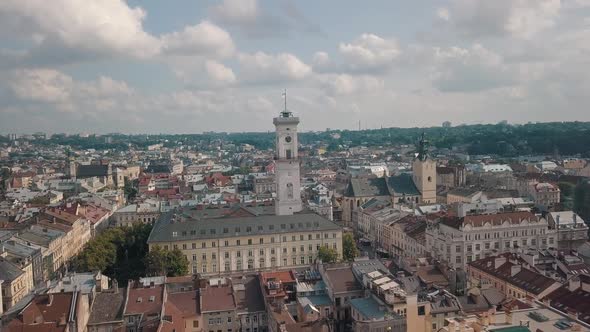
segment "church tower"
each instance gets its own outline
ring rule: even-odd
[[[412,164],[413,178],[414,183],[422,195],[421,199],[422,203],[436,203],[436,163],[428,154],[428,142],[423,133],[419,143],[418,152]]]
[[[276,181],[276,189],[277,195],[275,203],[275,211],[276,215],[291,215],[302,210],[302,204],[300,194],[300,173],[298,155],[298,149],[297,126],[300,118],[292,116],[294,115],[286,109],[286,92],[284,93],[285,103],[285,107],[278,117],[272,119],[276,129],[275,173]]]

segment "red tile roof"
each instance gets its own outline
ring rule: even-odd
[[[144,287],[130,288],[125,310],[125,314],[144,314],[144,317],[156,314],[160,314],[162,306],[164,286],[162,285],[157,285],[153,287]],[[149,301],[151,297],[154,301]]]
[[[236,305],[231,285],[226,285],[224,286],[209,286],[201,291],[201,312],[228,311],[236,309]]]
[[[11,332],[11,331],[28,332],[47,331],[52,332],[65,331],[67,326],[66,323],[68,319],[73,298],[73,293],[60,293],[40,295],[35,296],[29,305],[22,310],[17,317],[9,323],[5,330]]]

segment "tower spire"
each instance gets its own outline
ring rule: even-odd
[[[285,88],[282,94],[282,95],[284,99],[284,108],[282,112],[281,113],[281,117],[288,117],[292,116],[292,113],[288,111],[287,106],[287,92],[286,88]]]
[[[426,139],[425,132],[423,131],[420,138],[419,143],[418,150],[418,154],[417,158],[420,160],[424,160],[427,158],[428,144],[428,140]]]

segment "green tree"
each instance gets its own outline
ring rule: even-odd
[[[347,261],[353,261],[355,257],[357,257],[359,253],[359,251],[356,245],[353,235],[350,233],[345,233],[343,236],[342,242],[343,254],[343,259]]]
[[[337,261],[338,259],[338,254],[336,250],[332,248],[324,247],[326,246],[321,246],[318,252],[318,258],[324,263],[333,263]]]
[[[575,186],[570,183],[566,182],[559,182],[558,185],[561,192],[562,197],[571,197],[574,192],[574,190]]]
[[[179,249],[175,249],[168,252],[167,269],[167,276],[183,276],[188,274],[188,268],[189,262],[185,255]]]
[[[151,276],[165,275],[170,277],[175,276],[180,276],[188,274],[188,261],[179,249],[175,249],[171,251],[165,250],[156,245],[148,254],[145,259],[146,273]]]
[[[100,270],[104,274],[112,278],[116,278],[122,286],[130,279],[136,279],[145,275],[145,258],[149,251],[147,241],[152,228],[151,224],[137,224],[131,227],[124,227],[110,228],[99,234],[86,244],[83,250],[72,260],[71,265],[73,270],[79,272],[96,271]]]
[[[134,181],[131,181],[126,178],[124,180],[124,192],[126,196],[129,201],[133,200],[137,195],[138,190],[137,189],[135,185]]]
[[[583,219],[588,223],[590,223],[590,181],[585,181],[580,183],[575,187],[574,206],[574,211]]]

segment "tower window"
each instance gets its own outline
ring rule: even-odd
[[[293,185],[292,183],[288,183],[287,186],[287,198],[289,199],[293,199]]]
[[[286,152],[286,159],[292,159],[292,154],[291,149],[287,149]]]
[[[428,176],[427,180],[429,181],[427,182],[432,182],[432,177],[430,176]]]

